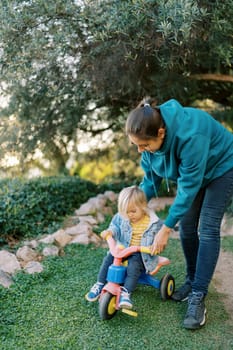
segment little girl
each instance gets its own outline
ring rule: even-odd
[[[163,223],[152,210],[148,208],[147,200],[143,191],[137,186],[131,186],[123,189],[120,193],[118,199],[118,212],[113,218],[107,230],[102,233],[103,238],[110,234],[112,235],[115,240],[126,247],[138,245],[149,246],[153,243],[155,234],[159,231]],[[154,270],[158,261],[158,256],[137,252],[127,258],[128,262],[126,278],[122,289],[119,304],[120,308],[132,308],[132,303],[130,297],[131,293],[135,290],[138,280],[142,272],[150,272]],[[102,290],[106,282],[108,268],[113,262],[113,257],[109,252],[103,260],[98,276],[97,281],[92,287],[85,297],[89,301],[96,301],[99,297]]]

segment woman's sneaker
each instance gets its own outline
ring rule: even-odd
[[[97,300],[99,297],[104,286],[104,284],[99,282],[98,282],[94,284],[90,290],[85,296],[86,300],[90,301],[88,302],[93,302]]]
[[[173,300],[178,302],[182,301],[186,301],[188,298],[188,297],[192,290],[191,283],[188,281],[187,281],[176,291],[175,291],[171,297]]]
[[[197,329],[204,325],[206,320],[206,310],[204,302],[205,296],[202,292],[192,292],[189,297],[188,302],[188,309],[183,324],[186,329]]]
[[[119,307],[122,308],[130,309],[134,306],[133,305],[130,298],[130,293],[128,293],[128,292],[123,286],[122,289],[119,302]]]

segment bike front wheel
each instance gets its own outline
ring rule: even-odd
[[[104,292],[106,293],[102,294],[99,300],[99,314],[101,319],[104,320],[108,320],[112,318],[113,318],[117,311],[116,306],[116,296],[112,294],[109,292]]]

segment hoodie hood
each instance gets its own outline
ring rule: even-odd
[[[161,149],[156,152],[155,153],[159,155],[162,155],[170,151],[170,149],[173,139],[175,136],[177,128],[179,123],[178,119],[180,119],[184,113],[183,107],[175,100],[173,99],[159,106],[159,108],[161,112],[161,114],[166,126],[166,134],[164,142],[161,148]]]

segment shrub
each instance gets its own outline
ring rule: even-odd
[[[98,185],[98,189],[99,193],[102,193],[106,191],[112,191],[118,193],[125,187],[131,186],[134,185],[139,185],[141,179],[136,178],[128,179],[116,179],[114,178],[107,182],[106,181]]]
[[[49,227],[55,223],[60,221],[92,196],[97,195],[97,186],[91,182],[75,177],[55,177],[39,178],[31,180],[14,179],[0,181],[0,224],[1,240],[9,234],[17,238],[35,236],[47,232]]]
[[[113,178],[112,177],[112,181],[106,182],[104,182],[98,185],[99,193],[103,192],[107,190],[111,190],[118,193],[119,192],[126,186],[139,185],[142,180],[142,177],[130,177],[121,179]],[[176,185],[170,181],[169,186],[169,193],[165,180],[162,180],[161,185],[158,192],[158,196],[161,197],[171,196],[175,196],[176,190]]]

